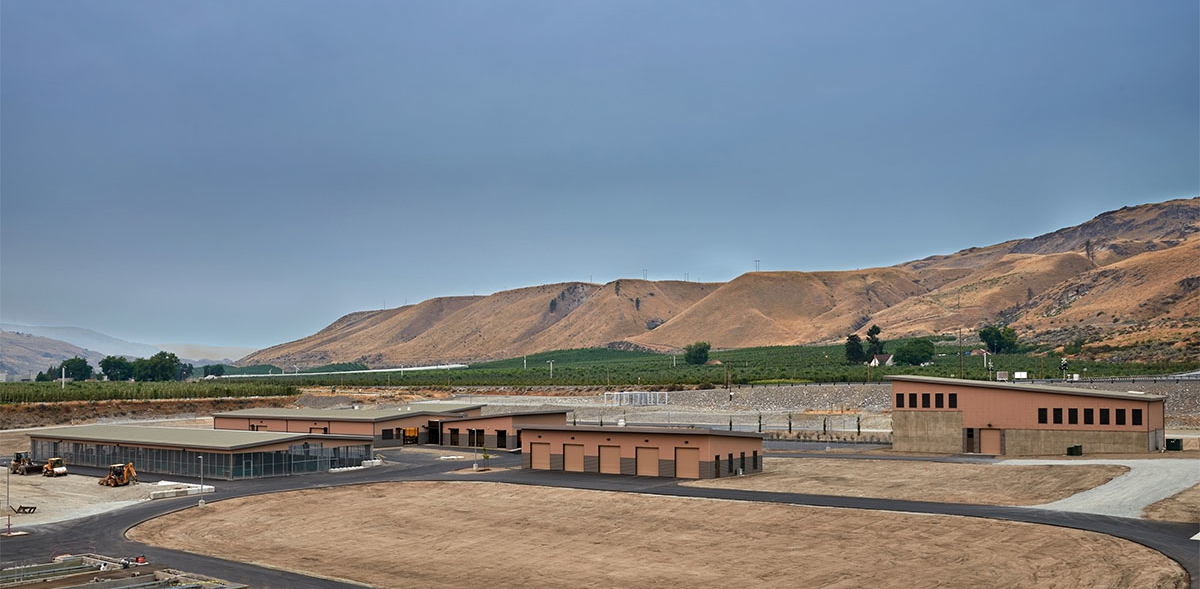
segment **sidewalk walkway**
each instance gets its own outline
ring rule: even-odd
[[[1174,495],[1200,483],[1200,460],[1184,459],[1158,459],[1030,460],[1017,459],[1001,461],[1000,465],[1056,465],[1111,464],[1127,466],[1130,471],[1100,486],[1057,501],[1031,507],[1035,508],[1135,518],[1142,518],[1144,507]]]

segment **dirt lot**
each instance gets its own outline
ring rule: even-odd
[[[891,460],[862,460],[769,458],[764,461],[764,472],[753,476],[692,481],[684,484],[694,486],[863,497],[996,505],[1034,505],[1061,499],[1104,483],[1128,471],[1127,467],[1111,465],[1049,466],[1005,466],[982,464],[963,464]]]
[[[171,514],[133,528],[129,536],[143,542],[388,587],[509,587],[818,586],[832,588],[885,587],[1185,587],[1186,573],[1172,561],[1148,548],[1104,535],[1036,525],[965,518],[666,497],[485,483],[413,482],[306,491],[230,500]],[[313,505],[355,505],[353,510],[313,510]],[[372,548],[362,550],[368,537]]]
[[[1180,493],[1146,507],[1143,513],[1146,518],[1167,521],[1200,523],[1200,485],[1190,488]]]
[[[0,497],[0,506],[10,515],[13,527],[32,525],[77,518],[121,508],[148,499],[151,491],[166,488],[147,484],[132,485],[112,488],[99,485],[97,477],[70,474],[52,478],[38,475],[12,475],[9,479],[11,503],[16,506],[37,506],[35,514],[15,514],[6,506],[2,506],[4,497]],[[6,525],[8,520],[0,517],[0,525]]]

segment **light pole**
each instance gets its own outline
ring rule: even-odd
[[[4,510],[7,517],[7,535],[11,537],[12,536],[11,525],[11,513],[10,488],[10,482],[12,466],[12,459],[8,460],[6,472],[6,485],[5,506]]]
[[[199,462],[200,469],[200,498],[198,502],[198,507],[203,508],[205,504],[204,499],[203,501],[204,487],[203,478],[204,474],[203,469],[203,455],[197,457]]]

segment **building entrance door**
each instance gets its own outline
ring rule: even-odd
[[[636,450],[636,474],[639,476],[659,476],[659,470],[658,466],[659,452],[659,448],[638,447]]]
[[[550,469],[550,443],[530,443],[531,453],[531,469]]]
[[[620,448],[617,446],[599,446],[599,468],[601,473],[612,474],[621,474],[620,455]]]
[[[980,453],[985,454],[1002,455],[1003,451],[1001,439],[1001,430],[997,429],[980,429]]]

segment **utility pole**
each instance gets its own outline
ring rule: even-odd
[[[760,269],[760,262],[759,258],[754,260],[755,264],[755,270],[757,273]]]
[[[61,381],[61,388],[65,390],[65,362],[61,367],[62,372]]]
[[[647,280],[648,276],[648,272],[647,269],[642,269],[643,280]]]
[[[551,380],[553,377],[553,366],[554,360],[550,360],[546,361],[548,362],[550,368],[549,377]]]

